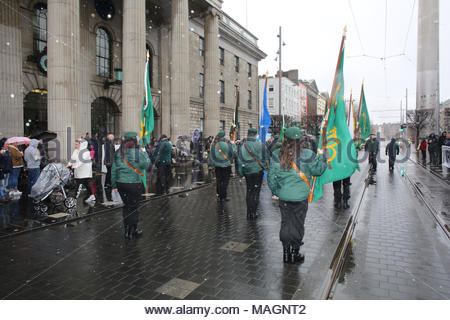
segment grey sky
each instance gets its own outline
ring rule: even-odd
[[[408,100],[408,108],[415,108],[417,40],[417,22],[418,0],[387,0],[387,32],[385,33],[386,2],[381,0],[240,0],[224,0],[224,10],[259,38],[259,47],[269,55],[259,66],[259,73],[263,74],[268,70],[272,76],[278,68],[278,62],[274,61],[278,47],[278,29],[281,24],[283,31],[283,39],[286,45],[283,49],[283,70],[299,69],[300,79],[315,79],[321,91],[330,92],[343,28],[347,25],[347,34],[344,71],[346,97],[349,97],[351,87],[355,98],[359,100],[361,81],[365,77],[365,93],[370,115],[373,123],[398,122],[400,115],[400,100],[405,106],[405,88],[409,89]],[[450,0],[440,0],[440,94],[442,102],[450,97]],[[361,57],[363,54],[378,58]],[[379,58],[390,57],[384,61]],[[246,1],[248,9],[246,16]]]

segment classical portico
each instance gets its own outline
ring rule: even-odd
[[[118,135],[126,131],[139,131],[144,88],[144,73],[146,57],[146,47],[151,49],[152,93],[155,111],[157,115],[154,136],[159,137],[162,133],[175,138],[182,135],[191,135],[194,129],[201,129],[204,136],[214,135],[230,123],[235,102],[234,87],[240,84],[242,93],[241,106],[248,101],[248,109],[241,107],[242,131],[251,126],[258,126],[258,96],[257,63],[266,56],[257,46],[257,39],[222,11],[223,0],[112,0],[115,9],[110,16],[101,18],[94,0],[2,0],[0,4],[1,21],[0,28],[2,39],[0,50],[1,78],[1,104],[0,131],[2,136],[24,136],[24,125],[38,121],[32,118],[24,119],[24,96],[32,93],[39,98],[40,114],[47,114],[40,121],[43,130],[57,132],[60,161],[70,156],[76,138],[101,127]],[[36,27],[33,22],[37,13],[45,20],[45,24],[40,26],[45,33],[41,50],[35,51],[35,41]],[[96,113],[99,109],[115,113],[106,118]],[[99,44],[98,29],[109,39]],[[107,126],[91,125],[92,121],[109,121]],[[241,68],[234,66],[237,56],[241,59]],[[107,61],[98,72],[98,63],[103,60]],[[108,50],[109,59],[101,50]]]

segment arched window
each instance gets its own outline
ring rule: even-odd
[[[110,37],[106,30],[102,28],[98,28],[96,34],[96,55],[97,75],[106,78],[110,78],[111,74],[111,46]]]
[[[35,53],[41,53],[47,45],[47,9],[46,5],[42,3],[38,3],[34,8],[33,25],[33,49]]]

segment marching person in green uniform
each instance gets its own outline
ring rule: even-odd
[[[227,197],[227,189],[230,179],[232,162],[234,157],[234,150],[230,143],[225,139],[225,131],[220,131],[211,145],[210,158],[210,163],[215,167],[216,181],[216,189],[219,202],[230,201]]]
[[[279,204],[281,215],[280,240],[283,246],[283,262],[288,263],[304,262],[304,255],[299,252],[304,234],[304,226],[308,205],[308,199],[312,182],[312,176],[319,176],[323,174],[327,167],[326,159],[322,149],[318,149],[318,154],[317,156],[309,149],[301,147],[303,133],[298,127],[291,127],[286,130],[285,140],[282,145],[281,149],[275,151],[271,161],[268,176],[268,183],[272,193],[279,198]]]
[[[266,159],[265,148],[262,143],[255,138],[258,132],[256,128],[248,128],[248,138],[243,140],[241,144],[238,147],[238,154],[237,158],[238,166],[238,173],[241,178],[245,177],[247,189],[246,195],[247,211],[247,220],[253,220],[257,218],[257,210],[259,198],[264,172],[267,168]]]
[[[162,135],[158,146],[155,150],[154,157],[156,166],[158,170],[158,179],[160,186],[161,190],[161,194],[169,194],[169,181],[171,173],[171,163],[173,147],[171,142],[169,140],[166,135]]]
[[[126,132],[124,136],[124,140],[121,145],[120,149],[114,153],[111,175],[111,179],[113,191],[118,191],[124,203],[123,212],[125,235],[125,239],[137,238],[142,235],[142,231],[137,229],[139,217],[138,205],[141,198],[142,190],[141,179],[146,169],[150,166],[151,162],[144,148],[139,149],[136,132]]]

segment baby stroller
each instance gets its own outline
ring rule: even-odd
[[[77,203],[76,198],[67,195],[67,192],[64,187],[68,185],[72,176],[72,172],[61,163],[49,163],[42,171],[38,179],[32,188],[30,196],[33,200],[33,208],[36,213],[43,215],[49,214],[48,213],[50,205],[54,209],[59,206],[64,206],[69,211],[76,210]]]

